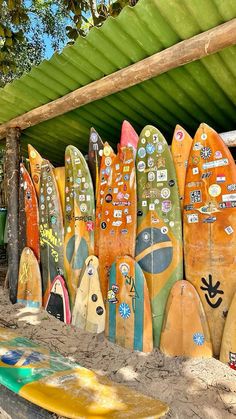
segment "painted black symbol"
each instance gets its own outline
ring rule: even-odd
[[[143,215],[143,211],[142,210],[138,210],[137,214],[138,216],[142,216]]]
[[[135,283],[135,279],[133,277],[126,275],[126,279],[125,283],[128,285],[131,285],[131,287],[129,291],[130,292],[130,296],[132,299],[132,305],[133,311],[135,314],[136,306],[136,298],[140,299],[139,298],[139,295],[136,289]]]
[[[204,277],[200,279],[204,285],[204,286],[199,287],[204,291],[206,291],[205,296],[207,303],[213,308],[218,308],[220,305],[222,301],[222,299],[223,298],[219,297],[215,304],[210,300],[215,297],[216,297],[217,294],[224,294],[224,291],[218,289],[220,285],[220,281],[217,281],[213,286],[212,276],[213,275],[209,274],[209,283]]]
[[[175,181],[174,180],[170,180],[168,183],[170,187],[173,187],[175,185]]]
[[[106,229],[106,225],[107,227],[106,222],[102,222],[101,224],[101,228],[104,229]]]

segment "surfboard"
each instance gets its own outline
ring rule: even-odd
[[[59,320],[69,325],[71,321],[71,315],[70,308],[69,297],[65,282],[62,276],[57,275],[53,281],[51,285],[50,293],[47,302],[45,306],[45,310]]]
[[[21,255],[19,269],[18,281],[17,298],[17,302],[23,304],[28,307],[34,308],[38,308],[42,306],[42,283],[40,271],[38,262],[32,249],[25,247]]]
[[[102,157],[104,144],[101,138],[94,128],[92,127],[90,130],[89,144],[88,159],[88,166],[90,170],[91,175],[94,187],[95,195],[95,199],[97,200],[98,185],[99,181],[99,176],[101,163],[101,159]]]
[[[66,278],[72,310],[74,304],[80,273],[88,256],[94,254],[94,226],[95,220],[94,193],[92,181],[87,164],[81,152],[75,146],[67,146],[65,154],[65,219],[64,262],[66,274]]]
[[[189,155],[191,148],[193,140],[191,136],[187,132],[184,128],[179,125],[176,125],[172,139],[171,150],[175,167],[180,199],[181,203],[181,209],[183,210],[185,182],[187,167]]]
[[[96,207],[95,228],[95,241],[94,254],[99,257],[99,242],[100,228],[102,212],[102,204],[104,200],[104,192],[106,188],[109,177],[111,173],[111,167],[116,156],[113,150],[107,142],[105,142],[104,147],[103,154],[101,160],[99,178],[98,186],[97,191]]]
[[[134,259],[129,256],[116,257],[116,261],[112,265],[109,278],[109,289],[107,294],[106,307],[107,312],[106,321],[106,337],[112,342],[129,349],[145,352],[151,352],[153,348],[152,317],[151,312],[150,299],[145,277],[139,265]]]
[[[28,145],[28,149],[29,159],[30,163],[31,175],[33,182],[37,195],[38,199],[39,198],[40,190],[39,192],[40,186],[41,166],[43,160],[41,156],[35,148],[29,144]]]
[[[41,167],[40,189],[39,204],[40,234],[40,248],[43,286],[43,307],[47,302],[52,282],[58,274],[63,275],[64,269],[63,238],[63,221],[59,195],[57,185],[51,164],[48,160],[43,160]]]
[[[20,169],[19,178],[20,182],[19,183],[20,187],[19,188],[19,228],[18,233],[19,247],[19,254],[20,256],[23,250],[26,246],[26,223],[25,202],[25,198],[24,183],[23,176],[21,171]]]
[[[108,379],[95,373],[44,347],[38,345],[32,341],[20,336],[8,329],[0,328],[0,383],[27,400],[52,412],[70,418],[131,418],[159,418],[168,412],[168,406],[160,401],[141,394],[127,387],[114,383]]]
[[[72,324],[84,330],[94,333],[100,333],[104,331],[105,327],[105,309],[100,287],[98,268],[99,262],[96,256],[90,256],[86,259],[85,264],[81,277],[78,289],[77,290],[75,302],[72,315]]]
[[[169,295],[165,311],[160,343],[160,349],[165,355],[170,356],[204,357],[205,359],[213,356],[211,339],[208,325],[203,307],[200,298],[192,284],[185,280],[180,280],[175,283],[172,288]]]
[[[133,149],[129,147],[120,148],[119,153],[114,160],[108,155],[106,158],[106,164],[110,168],[110,172],[103,195],[102,207],[100,223],[99,242],[99,267],[101,287],[103,298],[106,299],[108,288],[109,271],[113,262],[117,256],[128,255],[134,258],[135,248],[137,209],[136,181],[135,170],[135,163],[133,153]],[[106,156],[106,150],[104,146],[104,153]]]
[[[65,210],[65,167],[57,167],[53,169],[59,193],[61,205],[63,216],[64,218]]]
[[[39,231],[39,215],[38,202],[36,192],[32,181],[30,176],[23,163],[20,163],[20,170],[22,178],[23,186],[24,204],[25,218],[25,222],[26,246],[32,249],[35,255],[38,260],[40,259]]]
[[[138,207],[136,249],[136,259],[144,273],[146,278],[151,301],[153,326],[154,346],[159,346],[160,336],[166,302],[171,288],[176,281],[183,278],[182,230],[180,203],[176,175],[173,160],[167,143],[160,131],[154,127],[149,125],[142,130],[139,141],[136,158],[136,164]]]
[[[184,242],[186,278],[194,285],[201,298],[208,321],[215,355],[219,355],[225,319],[236,288],[235,261],[236,245],[236,169],[234,161],[229,150],[217,133],[206,124],[201,124],[195,135],[189,161],[186,179],[186,186],[184,204]]]
[[[120,147],[132,147],[134,152],[134,157],[135,157],[139,139],[139,137],[138,135],[131,124],[128,121],[124,120],[122,124],[121,133],[120,143]]]
[[[235,293],[228,312],[224,328],[222,340],[221,344],[220,357],[220,361],[229,365],[232,369],[236,370],[236,326],[235,322],[236,308],[236,293]]]

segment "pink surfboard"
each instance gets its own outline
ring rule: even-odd
[[[134,151],[134,155],[135,157],[136,153],[139,137],[138,135],[132,126],[128,121],[124,120],[122,124],[121,133],[120,143],[120,147],[132,147]]]
[[[49,296],[45,308],[48,313],[67,324],[71,324],[71,313],[70,308],[69,297],[65,282],[62,276],[57,275],[53,281],[51,287]]]

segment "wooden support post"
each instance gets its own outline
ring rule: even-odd
[[[8,269],[9,291],[10,299],[13,304],[16,303],[17,295],[17,288],[19,264],[19,241],[18,237],[19,225],[19,173],[20,151],[19,143],[20,131],[18,128],[11,128],[7,131],[6,140],[6,169],[7,187],[8,209]]]

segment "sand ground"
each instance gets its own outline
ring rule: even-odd
[[[139,353],[122,348],[107,341],[102,334],[94,335],[80,330],[72,326],[68,326],[52,317],[42,309],[33,319],[21,304],[11,305],[8,298],[8,292],[0,285],[0,327],[9,327],[14,329],[22,335],[31,339],[40,344],[60,353],[83,366],[93,370],[100,374],[105,375],[115,382],[124,384],[142,393],[165,402],[169,405],[170,410],[166,417],[179,419],[192,418],[217,419],[229,419],[236,416],[236,372],[215,359],[191,359],[180,357],[166,357],[157,348],[150,354]],[[0,406],[0,418],[11,418],[5,412]]]

